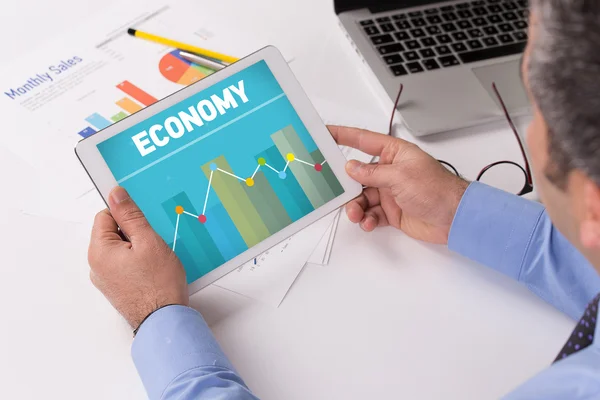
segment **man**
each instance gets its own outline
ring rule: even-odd
[[[414,145],[398,139],[352,128],[330,127],[331,132],[338,142],[381,157],[377,164],[347,163],[347,173],[366,187],[363,194],[346,206],[347,217],[367,231],[390,225],[417,239],[435,243],[447,243],[450,248],[521,281],[539,296],[575,319],[582,317],[563,349],[557,349],[556,362],[508,395],[507,399],[579,399],[600,398],[600,344],[594,342],[600,285],[600,279],[596,270],[600,270],[600,151],[600,2],[583,0],[533,0],[529,42],[524,58],[522,76],[533,103],[534,115],[527,136],[538,192],[546,207],[477,183],[469,183],[451,174],[434,159]],[[189,307],[183,268],[177,258],[150,227],[141,212],[122,188],[115,188],[109,198],[110,213],[104,210],[96,218],[89,253],[92,280],[137,332],[131,352],[150,399],[249,399],[254,397],[222,352],[199,313]],[[130,242],[122,241],[117,229],[117,222],[129,236]]]

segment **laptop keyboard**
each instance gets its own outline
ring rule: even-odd
[[[522,53],[526,45],[529,10],[527,0],[478,0],[462,3],[428,8],[421,11],[405,12],[377,18],[363,20],[359,22],[366,34],[394,75],[399,76],[433,70],[505,56]]]

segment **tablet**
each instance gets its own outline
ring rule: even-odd
[[[278,50],[273,47],[266,47],[79,142],[74,150],[104,200],[116,185],[124,187],[143,212],[151,225],[175,252],[184,265],[191,294],[211,283],[359,195],[363,187],[345,174],[344,165],[346,160]]]

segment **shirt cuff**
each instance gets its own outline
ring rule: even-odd
[[[140,328],[134,340],[131,352],[133,360],[144,386],[150,399],[159,399],[166,388],[176,377],[189,370],[204,366],[217,366],[235,371],[233,367],[224,354],[200,313],[189,307],[174,305],[158,310],[147,318]]]
[[[540,204],[500,190],[478,182],[473,182],[468,187],[458,207],[449,235],[448,245],[450,249],[467,257],[499,271],[519,281],[522,265],[534,232],[540,218],[544,211],[544,207]]]

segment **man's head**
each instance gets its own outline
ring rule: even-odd
[[[537,189],[554,223],[565,236],[581,250],[596,267],[600,270],[600,23],[600,2],[593,0],[532,0],[529,35],[530,39],[523,61],[523,77],[533,103],[534,117],[527,134],[527,140],[531,155]]]

